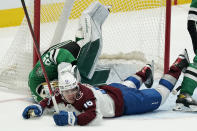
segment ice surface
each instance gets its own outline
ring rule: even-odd
[[[130,131],[144,130],[148,131],[159,130],[157,131],[164,130],[164,131],[171,130],[183,130],[192,131],[196,129],[197,113],[191,113],[173,112],[172,108],[175,104],[176,96],[170,95],[165,104],[163,105],[157,110],[153,112],[137,115],[127,116],[117,117],[119,118],[104,119],[102,123],[98,126],[84,127],[77,126],[73,127],[60,127],[56,126],[53,120],[52,116],[42,116],[44,117],[28,120],[24,120],[21,115],[24,108],[29,105],[33,103],[31,97],[28,95],[21,94],[17,94],[9,90],[5,89],[0,89],[0,130],[3,131],[15,131],[13,130],[22,131],[66,131],[86,131],[91,130],[95,131],[108,130],[117,131],[121,130]],[[187,9],[183,6],[177,6],[172,9],[172,13],[171,46],[171,57],[170,64],[175,60],[177,56],[182,50],[182,49],[187,48],[189,55],[191,61],[193,56],[192,44],[189,35],[187,31]],[[0,49],[1,53],[0,58],[2,57],[12,40],[15,35],[17,28],[2,28],[0,31],[0,35],[1,47]],[[180,85],[182,79],[182,75],[181,77],[176,86]],[[158,80],[155,80],[154,86],[158,86]],[[196,90],[193,97],[197,100],[197,95]],[[124,73],[120,75],[125,75]]]

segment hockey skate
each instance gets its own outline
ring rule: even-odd
[[[174,62],[172,66],[175,66],[182,70],[182,72],[185,72],[187,67],[189,64],[190,63],[187,51],[188,50],[184,49],[183,53],[179,55],[175,62]]]
[[[151,88],[152,85],[154,80],[153,78],[154,72],[153,74],[154,66],[154,62],[153,60],[151,64],[147,64],[142,70],[142,72],[145,72],[146,81],[144,83],[147,88]]]
[[[197,110],[197,103],[189,94],[185,93],[180,93],[177,98],[176,103],[176,107],[173,108],[173,111],[177,111],[192,112],[196,112]]]

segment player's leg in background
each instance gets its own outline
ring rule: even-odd
[[[196,28],[197,22],[197,8],[190,8],[189,12],[188,13],[188,17],[187,28],[191,38],[193,46],[194,53],[196,54],[197,52],[197,26]]]
[[[180,94],[177,96],[176,105],[173,109],[175,111],[197,111],[197,103],[192,97],[194,91],[197,85],[196,79],[197,67],[196,65],[197,61],[197,57],[196,55],[193,60],[193,63],[190,63],[185,73],[184,72],[184,77],[180,87]],[[196,28],[197,22],[197,2],[194,0],[193,0],[190,6],[190,8],[188,14],[187,28],[191,38],[193,47],[193,52],[194,50],[195,56],[197,53],[197,26]]]
[[[192,98],[192,96],[197,86],[196,73],[197,75],[197,58],[195,55],[193,62],[194,63],[190,63],[186,70],[184,74],[184,77],[180,87],[181,87],[180,89],[180,93],[177,97],[176,102],[176,106],[172,109],[175,111],[197,111],[197,102],[196,100]]]

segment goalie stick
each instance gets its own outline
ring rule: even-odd
[[[38,43],[35,36],[32,26],[29,16],[26,6],[25,2],[26,1],[22,0],[21,1],[24,11],[28,24],[33,40],[33,44],[35,49],[40,62],[41,66],[44,76],[45,79],[47,83],[49,89],[50,95],[51,95],[55,110],[56,110],[56,113],[59,113],[59,111],[56,100],[55,101],[55,97],[50,84],[49,81],[45,68],[43,62],[41,58],[41,54],[39,50]]]

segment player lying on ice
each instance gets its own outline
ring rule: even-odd
[[[182,70],[188,66],[188,61],[185,56],[186,56],[186,52],[182,53],[184,54],[180,54],[174,63],[170,68],[168,72],[160,79],[158,87],[153,88],[149,88],[153,85],[152,65],[148,64],[134,75],[130,76],[121,83],[112,83],[108,85],[97,86],[97,87],[86,84],[79,83],[79,79],[76,74],[76,68],[72,66],[68,63],[61,66],[65,68],[59,68],[58,80],[59,84],[59,90],[56,91],[55,97],[59,107],[60,111],[58,114],[54,114],[53,118],[57,126],[74,125],[86,125],[97,124],[102,118],[113,117],[118,117],[124,115],[128,115],[144,113],[153,111],[157,109],[160,105],[164,103],[167,98],[174,87],[180,75]],[[35,105],[31,105],[25,108],[22,115],[24,119],[29,119],[32,115],[39,117],[45,112],[49,111],[48,109],[52,108],[53,104],[50,98],[46,98],[39,102],[41,103]],[[145,89],[139,90],[140,86],[145,82],[149,89]]]
[[[77,65],[81,76],[81,82],[83,82],[95,85],[98,84],[105,83],[108,77],[110,71],[107,69],[97,69],[96,65],[99,57],[101,53],[102,45],[102,25],[106,19],[109,14],[109,10],[107,6],[102,5],[98,2],[94,2],[83,12],[81,18],[80,16],[79,25],[76,35],[76,41],[71,41],[71,40],[60,43],[55,45],[47,50],[42,56],[42,58],[49,80],[53,86],[57,85],[58,74],[57,70],[59,65],[64,62],[73,64],[71,66]],[[37,63],[29,75],[29,79],[28,84],[30,88],[33,97],[36,102],[40,102],[46,94],[48,89],[43,88],[45,84],[46,86],[44,75],[43,75],[40,62]]]

